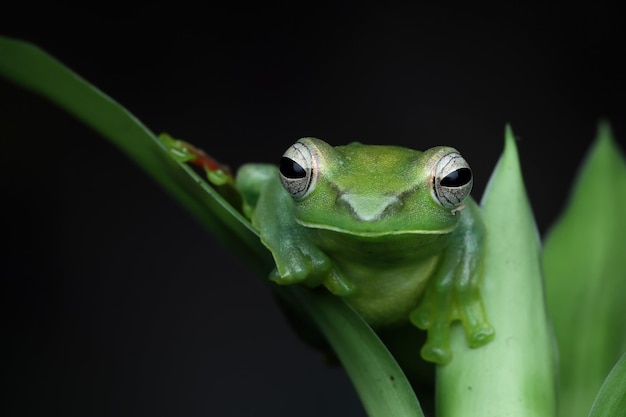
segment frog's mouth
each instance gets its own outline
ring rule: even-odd
[[[435,230],[429,229],[405,229],[380,231],[374,230],[357,230],[360,228],[348,229],[328,224],[315,223],[296,220],[297,223],[307,228],[332,231],[343,234],[365,238],[376,238],[388,236],[415,235],[425,234],[434,235],[448,234],[455,230],[457,225],[454,224],[446,228],[440,228]]]

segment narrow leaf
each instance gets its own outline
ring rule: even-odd
[[[540,249],[538,236],[522,179],[514,137],[511,129],[507,126],[504,152],[491,178],[482,202],[484,219],[487,227],[487,244],[484,277],[481,289],[487,314],[496,332],[494,340],[483,347],[474,349],[468,348],[462,328],[456,325],[453,335],[454,360],[449,364],[438,368],[437,399],[438,417],[492,416],[527,417],[552,417],[556,414],[555,375],[555,359],[553,343],[545,308],[539,255]]]
[[[298,300],[306,309],[327,338],[351,379],[369,416],[389,417],[424,416],[413,391],[402,370],[378,337],[361,318],[346,304],[326,291],[315,292],[294,287],[295,293]]]
[[[22,42],[0,37],[0,74],[21,85],[50,99],[100,133],[123,151],[176,198],[250,267],[265,279],[273,264],[269,253],[261,244],[256,233],[247,221],[187,165],[175,161],[165,146],[140,122],[120,105],[35,46]],[[326,336],[345,366],[370,416],[375,417],[402,416],[423,416],[416,398],[403,372],[373,331],[358,315],[339,298],[324,292],[317,292],[298,286],[273,288],[282,294],[303,305]]]
[[[569,417],[584,416],[589,409],[600,386],[613,365],[626,349],[626,305],[623,300],[626,295],[626,253],[624,249],[626,201],[626,162],[615,144],[608,123],[601,123],[594,143],[581,170],[565,212],[546,238],[543,259],[546,282],[547,302],[554,326],[560,353],[560,415]]]
[[[226,244],[245,258],[253,270],[268,272],[272,265],[268,251],[263,247],[249,223],[186,165],[176,162],[151,131],[117,102],[77,75],[55,59],[31,44],[0,37],[0,73],[12,81],[49,99],[100,133],[125,153],[159,183]]]

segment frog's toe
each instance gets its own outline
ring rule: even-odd
[[[324,286],[333,294],[339,296],[346,296],[351,294],[354,290],[354,285],[346,279],[339,274],[335,269],[331,269],[327,277],[324,281]]]
[[[308,269],[304,268],[302,264],[295,264],[288,268],[281,268],[282,270],[281,272],[279,268],[275,268],[270,274],[270,280],[280,285],[289,285],[301,282],[305,280],[308,274]]]
[[[468,335],[468,345],[473,348],[479,347],[485,345],[493,339],[495,335],[495,331],[492,326],[487,323],[483,323],[483,324],[472,330],[471,334]]]
[[[420,353],[423,359],[440,365],[444,365],[450,362],[452,358],[452,353],[449,347],[445,347],[432,344],[426,343],[422,348]]]
[[[278,283],[281,277],[277,269],[275,268],[270,272],[269,279],[270,281]]]
[[[298,283],[302,283],[311,287],[315,287],[321,284],[323,279],[327,274],[331,267],[331,262],[328,257],[317,249],[306,245],[292,247],[289,251],[285,251],[278,256],[275,252],[274,257],[277,268],[270,274],[270,279],[280,285],[289,285]]]
[[[409,318],[412,324],[420,329],[425,330],[429,329],[433,323],[431,310],[427,308],[417,308],[411,312]]]
[[[274,268],[272,272],[270,273],[269,278],[271,281],[276,283],[280,285],[289,285],[294,283],[299,282],[299,281],[289,274],[287,275],[281,275],[277,268]]]
[[[450,348],[449,338],[450,322],[441,317],[432,317],[432,315],[427,318],[432,322],[428,328],[428,333],[426,343],[422,346],[421,353],[422,358],[430,362],[433,362],[439,364],[446,364],[452,359],[452,352]],[[415,317],[411,317],[412,322]]]

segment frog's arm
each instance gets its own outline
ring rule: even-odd
[[[458,214],[461,216],[459,224],[451,237],[451,242],[442,257],[436,273],[428,287],[418,308],[411,313],[410,319],[418,327],[428,331],[428,339],[422,349],[422,356],[427,360],[442,364],[449,362],[452,356],[449,346],[450,325],[453,321],[460,320],[464,327],[468,344],[472,347],[482,346],[493,338],[495,332],[487,319],[479,289],[483,266],[485,230],[479,208],[473,200],[468,199],[465,209]]]
[[[348,295],[352,290],[352,285],[334,269],[330,258],[318,248],[311,237],[311,231],[296,222],[292,197],[285,190],[279,180],[277,166],[263,164],[246,164],[239,169],[236,179],[236,186],[244,198],[244,213],[250,217],[253,225],[259,232],[262,242],[272,253],[276,266],[269,278],[280,284],[302,283],[311,287],[323,285],[336,295]]]
[[[456,248],[461,260],[456,267],[454,285],[454,294],[456,299],[457,313],[453,318],[461,320],[465,330],[467,341],[470,347],[477,347],[482,346],[491,340],[495,334],[493,327],[489,324],[480,292],[480,285],[482,280],[485,254],[485,246],[486,230],[480,209],[472,199],[467,202],[467,211],[461,218],[459,238],[459,243]],[[459,251],[459,245],[463,250]]]

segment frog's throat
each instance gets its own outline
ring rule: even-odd
[[[435,230],[409,229],[405,230],[378,231],[368,232],[350,230],[335,226],[326,224],[312,223],[307,222],[296,219],[296,222],[302,226],[311,229],[319,229],[332,231],[344,234],[362,237],[379,237],[397,235],[434,234],[448,234],[455,230],[456,224],[446,228]]]

